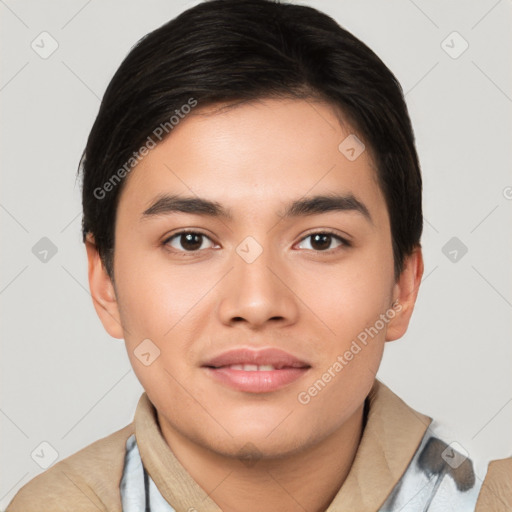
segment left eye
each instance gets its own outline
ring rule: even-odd
[[[164,243],[169,245],[173,248],[178,250],[182,252],[191,252],[207,248],[202,245],[205,240],[210,240],[205,234],[197,232],[180,232],[168,238]],[[184,250],[184,251],[178,247],[175,246],[179,244]]]
[[[312,246],[306,249],[312,249],[317,251],[324,252],[332,248],[329,247],[334,240],[339,240],[339,246],[348,244],[344,239],[339,236],[329,232],[320,232],[316,233],[313,233],[307,236],[302,239],[301,243],[308,239],[311,239],[310,246]]]

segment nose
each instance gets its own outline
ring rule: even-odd
[[[293,293],[293,277],[278,254],[274,251],[261,246],[263,250],[254,261],[243,257],[243,252],[234,252],[232,259],[233,267],[222,283],[218,313],[220,320],[223,324],[233,326],[238,323],[243,323],[253,330],[261,329],[270,322],[284,326],[296,323],[299,312],[297,296]]]

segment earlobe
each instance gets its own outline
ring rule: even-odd
[[[424,267],[421,247],[417,246],[404,260],[403,269],[394,287],[393,294],[394,301],[397,301],[398,307],[394,309],[396,313],[395,317],[390,321],[387,327],[385,341],[392,341],[398,339],[404,335],[408,327],[410,319],[412,314],[423,275]]]
[[[88,262],[88,273],[89,285],[94,307],[105,329],[112,337],[122,339],[124,335],[120,319],[119,309],[114,287],[110,278],[103,264],[91,233],[86,236],[86,247]]]

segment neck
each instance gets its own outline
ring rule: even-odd
[[[266,510],[322,512],[326,510],[343,484],[351,468],[360,440],[364,426],[364,403],[342,426],[320,442],[286,457],[274,458],[265,457],[252,461],[248,460],[242,463],[239,458],[229,457],[208,450],[187,438],[168,425],[159,415],[158,420],[164,438],[178,460],[196,482],[224,512],[254,512]]]

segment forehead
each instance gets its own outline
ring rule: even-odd
[[[128,200],[131,211],[143,212],[157,196],[167,193],[201,196],[229,204],[231,211],[243,210],[247,213],[303,196],[330,193],[351,194],[370,203],[369,209],[380,208],[384,202],[377,180],[376,170],[369,150],[347,122],[340,123],[339,115],[327,104],[310,100],[286,99],[264,99],[227,108],[218,105],[195,110],[176,125],[168,137],[148,153],[130,174],[121,196],[120,211]]]

